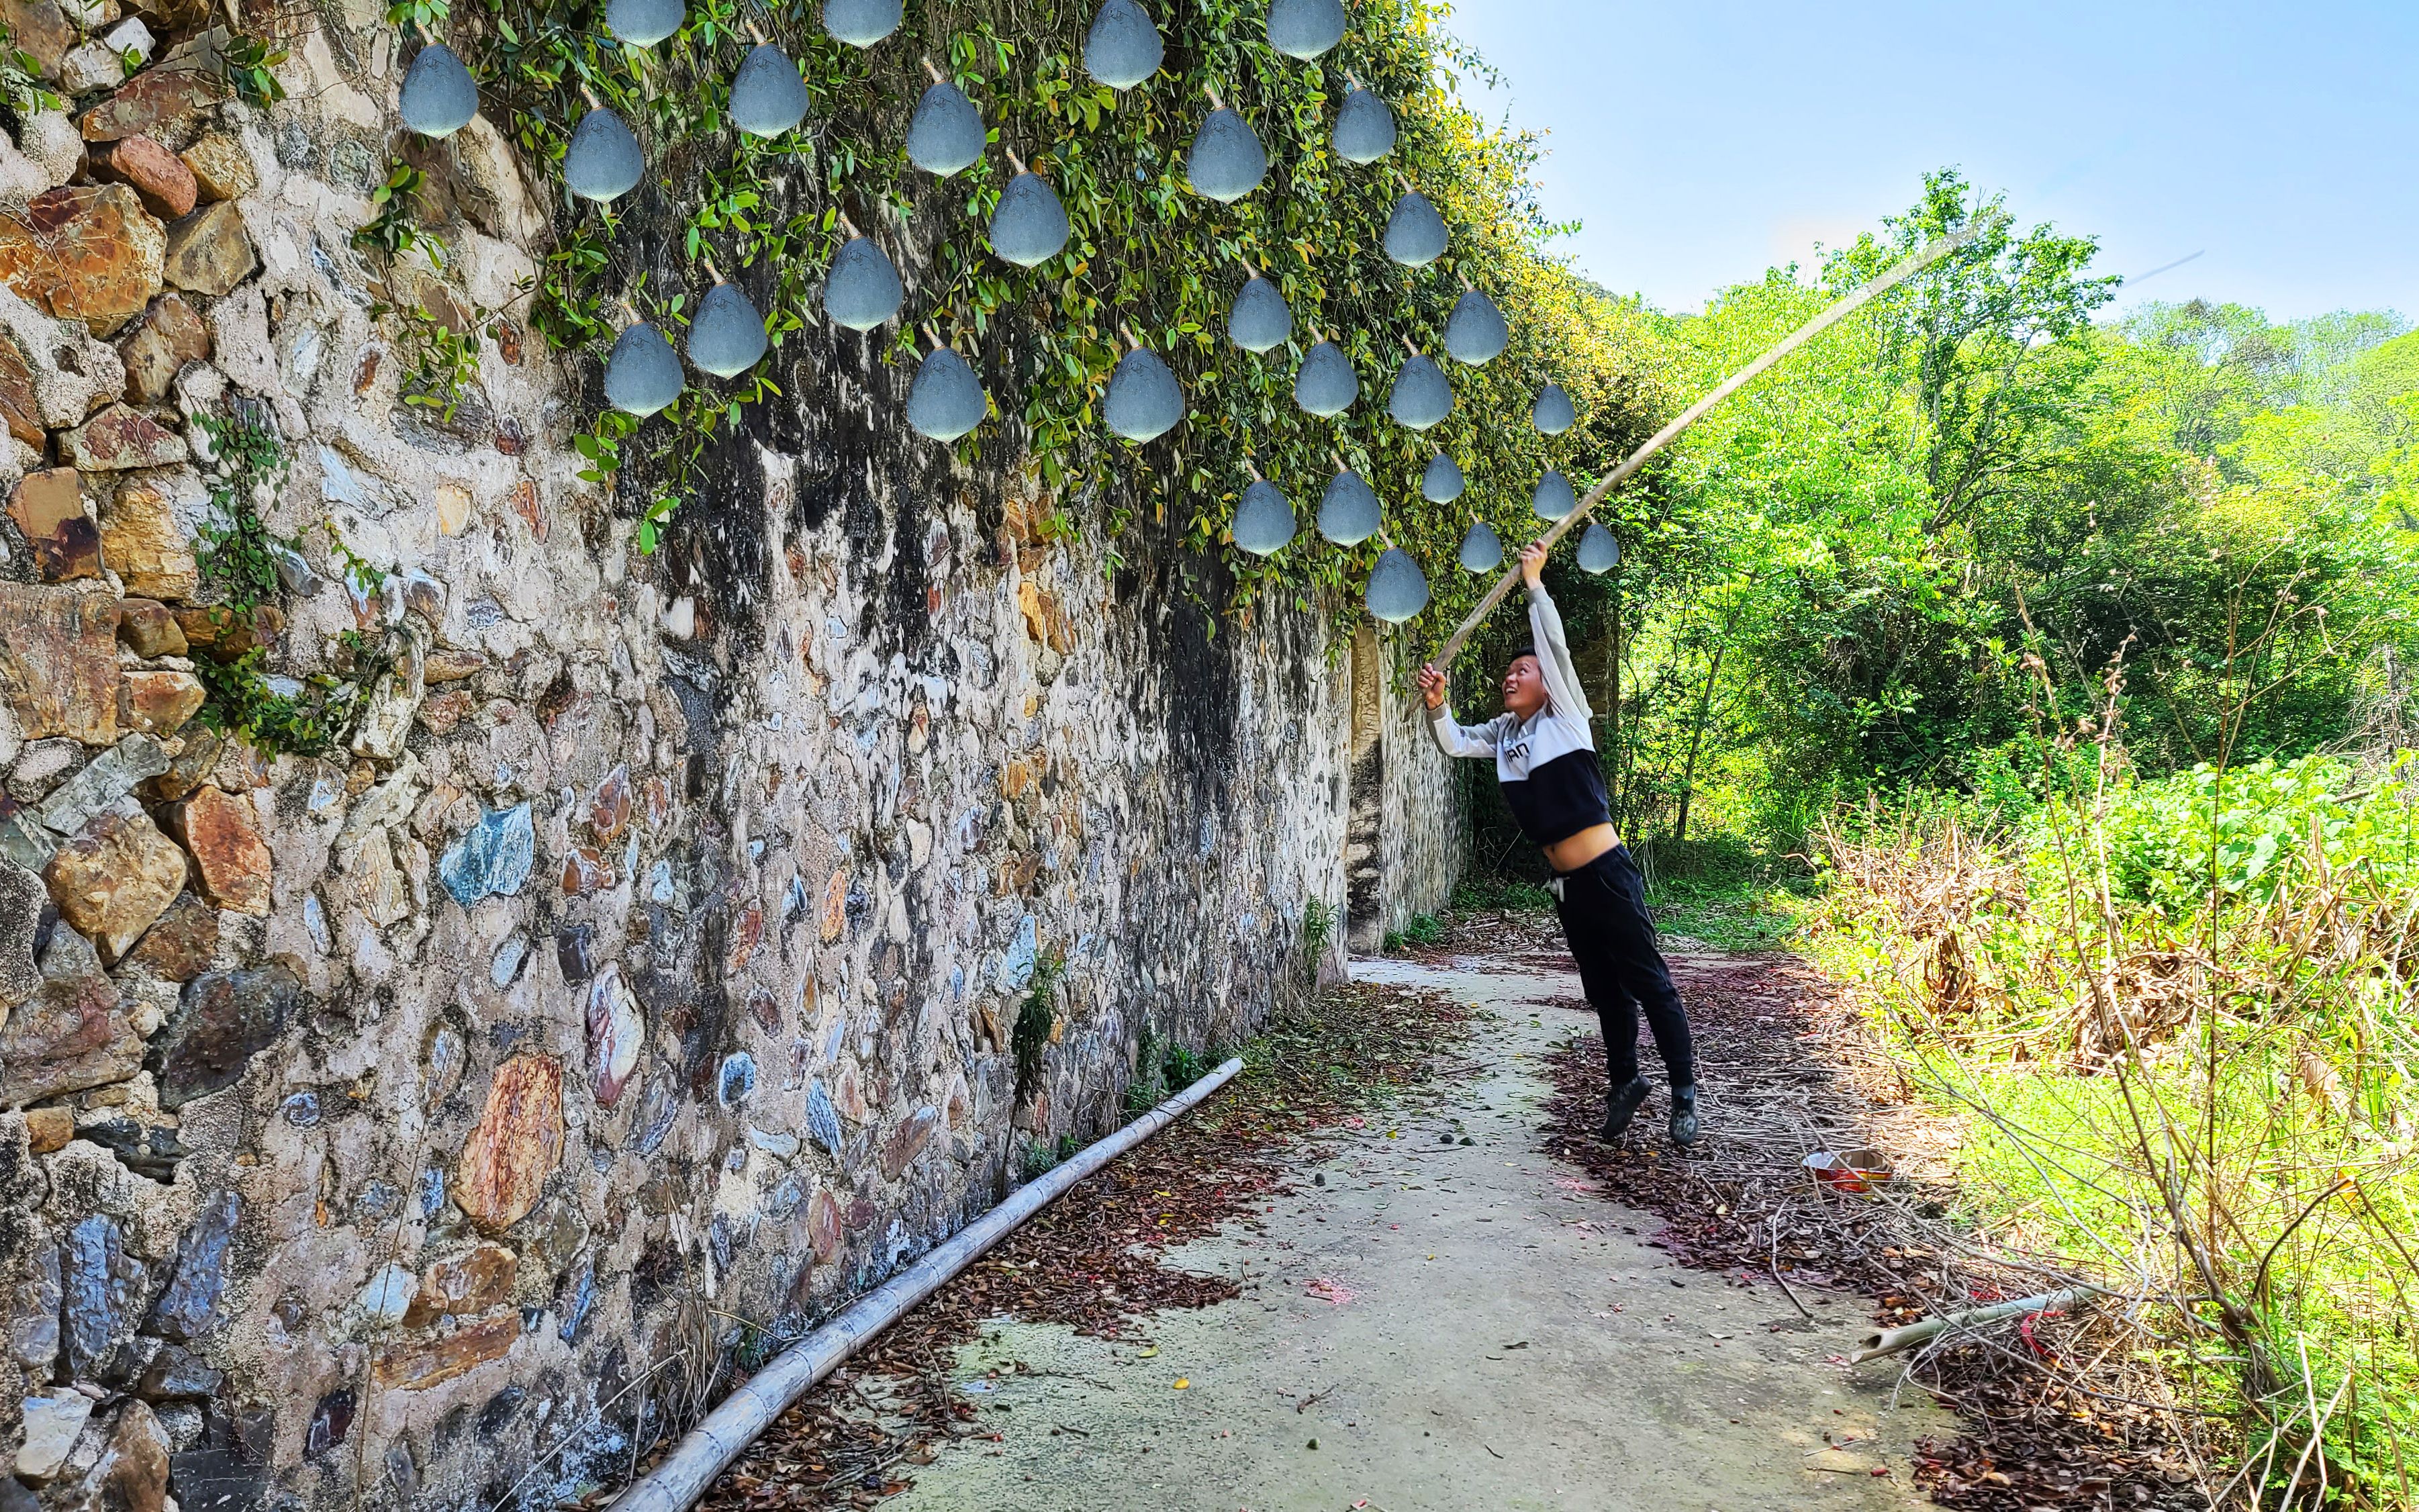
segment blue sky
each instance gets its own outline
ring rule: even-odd
[[[2198,251],[2198,259],[2120,293],[2119,304],[2200,297],[2254,304],[2281,320],[2343,308],[2393,308],[2419,319],[2419,0],[2221,0],[2202,5],[2059,0],[1808,5],[1758,0],[1457,0],[1451,26],[1504,76],[1501,89],[1465,91],[1492,118],[1548,133],[1541,178],[1548,215],[1587,223],[1579,237],[1560,243],[1596,282],[1673,311],[1697,309],[1709,292],[1859,230],[1912,202],[1926,169],[1955,164],[1980,186],[2005,191],[2017,220],[2100,237],[2100,270],[2135,276]]]

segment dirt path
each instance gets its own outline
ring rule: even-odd
[[[1388,960],[1355,963],[1355,977],[1440,989],[1499,1016],[1479,1037],[1480,1072],[1450,1086],[1434,1112],[1350,1131],[1293,1196],[1271,1198],[1258,1234],[1226,1230],[1170,1254],[1170,1263],[1240,1280],[1237,1301],[1147,1319],[1148,1344],[1082,1337],[1062,1327],[997,1323],[959,1353],[959,1381],[987,1435],[946,1448],[889,1506],[907,1512],[1097,1512],[1101,1508],[1301,1509],[1616,1508],[1733,1512],[1801,1507],[1875,1508],[1920,1504],[1909,1475],[1909,1441],[1953,1426],[1929,1404],[1888,1407],[1886,1374],[1853,1377],[1834,1359],[1863,1319],[1855,1300],[1810,1291],[1815,1321],[1804,1322],[1778,1289],[1679,1268],[1648,1242],[1658,1220],[1610,1202],[1583,1176],[1543,1152],[1544,1061],[1555,1043],[1594,1028],[1571,975],[1506,961],[1460,957],[1445,967]]]

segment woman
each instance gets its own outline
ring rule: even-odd
[[[1503,795],[1523,833],[1543,849],[1560,918],[1589,1001],[1599,1013],[1608,1061],[1610,1101],[1600,1137],[1610,1142],[1623,1135],[1651,1091],[1638,1062],[1639,1012],[1641,1007],[1672,1083],[1671,1137],[1684,1147],[1698,1139],[1692,1046],[1686,1012],[1656,942],[1656,929],[1643,902],[1641,875],[1610,822],[1609,801],[1590,729],[1591,713],[1570,657],[1562,621],[1539,577],[1548,551],[1542,540],[1524,548],[1519,558],[1534,645],[1515,655],[1502,680],[1504,713],[1481,726],[1454,723],[1445,703],[1446,677],[1431,663],[1419,673],[1432,734],[1448,757],[1493,757]]]

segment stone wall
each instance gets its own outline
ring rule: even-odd
[[[73,113],[28,117],[0,146],[0,408],[8,430],[0,609],[0,1508],[549,1503],[617,1465],[707,1391],[695,1364],[808,1325],[959,1227],[1062,1147],[1115,1125],[1144,1040],[1224,1047],[1332,964],[1306,959],[1305,913],[1344,907],[1351,676],[1326,616],[1230,613],[1219,567],[1143,526],[1104,554],[1040,529],[1048,503],[1009,475],[967,473],[840,388],[793,387],[793,441],[736,443],[724,491],[651,557],[632,550],[631,511],[577,474],[582,376],[558,370],[513,313],[547,219],[507,144],[479,121],[445,149],[446,264],[374,265],[353,248],[384,168],[396,69],[379,28],[298,39],[285,104],[265,114],[225,98],[203,8],[164,0],[127,34],[108,0],[73,23],[49,0],[0,0],[15,37],[76,94]],[[1458,864],[1454,787],[1390,691],[1376,879],[1394,923],[1441,902]],[[210,681],[256,649],[272,696],[358,683],[366,702],[324,754],[271,756],[197,719]],[[254,420],[277,456],[255,499],[279,591],[255,612],[224,609],[226,458],[201,420]],[[408,404],[397,304],[408,300],[468,340],[478,368],[453,408]],[[1009,1041],[1029,998],[1050,1008],[1038,1070],[1021,1084]],[[123,84],[91,47],[153,53]]]

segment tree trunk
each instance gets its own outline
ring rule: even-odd
[[[1716,686],[1727,646],[1725,640],[1718,640],[1702,697],[1683,777],[1683,787],[1674,832],[1674,843],[1685,843],[1693,791],[1694,774]]]
[[[1619,588],[1620,575],[1617,565],[1613,577],[1605,667],[1605,750],[1611,759],[1613,810],[1617,815],[1620,811],[1623,765],[1621,758],[1621,691],[1620,671],[1622,650],[1621,601]]]

